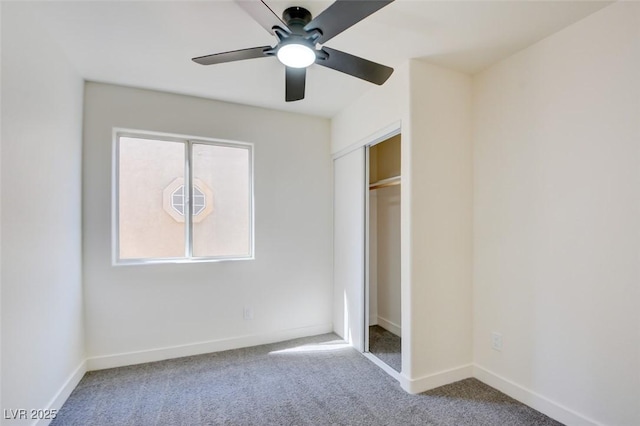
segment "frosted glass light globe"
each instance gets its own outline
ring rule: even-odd
[[[294,68],[306,68],[315,62],[316,56],[314,50],[307,46],[300,44],[288,44],[280,47],[277,53],[277,58],[286,66]]]

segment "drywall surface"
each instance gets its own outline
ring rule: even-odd
[[[398,69],[388,83],[367,93],[332,120],[332,150],[334,154],[353,146],[369,142],[379,129],[394,123],[402,123],[401,163],[402,172],[400,249],[402,350],[402,366],[401,383],[409,392],[417,392],[468,376],[472,359],[471,343],[472,187],[471,110],[471,80],[469,76],[418,61],[412,61]]]
[[[115,363],[209,350],[218,342],[255,344],[282,337],[331,331],[332,317],[332,252],[331,167],[328,120],[190,97],[88,82],[85,89],[83,223],[84,276],[86,291],[86,319],[88,354],[90,358],[115,356]],[[232,261],[209,263],[111,266],[112,130],[119,127],[223,139],[254,143],[255,217],[255,260]],[[253,310],[254,320],[243,320],[244,307]],[[102,363],[90,362],[90,366],[106,366]]]
[[[401,260],[400,250],[401,244],[400,238],[401,228],[400,218],[401,214],[401,187],[398,185],[380,188],[370,192],[375,192],[375,197],[370,198],[376,203],[376,221],[370,223],[370,233],[376,233],[376,260],[377,324],[396,334],[400,335],[401,323]]]
[[[640,277],[639,270],[640,234],[640,21],[640,3],[619,2],[602,10],[477,75],[474,80],[474,357],[477,365],[523,388],[596,422],[614,425],[640,425]],[[503,333],[503,351],[491,350],[490,332]]]
[[[401,134],[398,134],[382,142],[372,146],[369,151],[369,163],[370,167],[369,174],[369,184],[381,180],[396,177],[401,175]]]
[[[71,67],[60,50],[29,17],[24,5],[2,2],[2,145],[1,149],[2,167],[2,250],[1,269],[2,291],[2,357],[1,372],[3,417],[7,417],[4,410],[60,408],[55,403],[56,397],[84,360],[81,270],[81,142],[83,81]],[[25,420],[5,420],[7,424],[32,424],[31,413],[27,411]]]
[[[371,143],[370,137],[381,130],[400,123],[406,128],[408,121],[408,99],[409,93],[408,64],[404,64],[396,68],[390,79],[381,86],[375,86],[342,111],[331,119],[331,152],[335,154],[350,147]],[[403,128],[403,141],[406,136]]]
[[[2,313],[2,275],[0,272],[0,374],[1,376],[2,356],[2,329],[1,325]],[[2,135],[2,115],[1,113],[2,109],[0,100],[0,193],[1,195],[2,181],[2,151],[1,147]],[[2,198],[0,195],[0,242],[2,241]],[[0,408],[4,407],[2,397],[2,387],[0,383]],[[2,71],[0,66],[0,91],[2,84]],[[2,244],[0,243],[0,265],[1,267],[2,251]],[[0,3],[0,25],[2,18],[2,6]],[[0,44],[2,37],[0,32],[0,34]],[[0,45],[0,54],[2,50]]]
[[[369,325],[377,324],[397,335],[401,334],[401,186],[393,186],[369,189],[369,292],[370,296],[369,315]],[[369,149],[369,183],[401,176],[401,135],[399,134],[373,146]]]
[[[377,206],[378,204],[376,191],[369,191],[369,224],[368,222],[369,229],[368,250],[369,255],[368,272],[369,289],[368,299],[369,305],[368,326],[378,325],[378,280],[377,276],[378,264],[377,250],[378,242],[377,232],[371,232],[377,229]],[[370,162],[370,169],[374,164]]]
[[[334,277],[333,300],[333,326],[336,333],[360,351],[364,351],[364,339],[365,259],[364,243],[365,237],[365,155],[364,148],[360,148],[334,160]]]
[[[385,132],[397,131],[401,127],[402,135],[401,160],[403,177],[410,175],[410,147],[411,143],[409,117],[409,63],[397,67],[389,80],[383,85],[372,89],[331,120],[332,153],[337,156],[344,155],[352,149],[385,139]],[[404,255],[401,259],[401,296],[403,308],[405,303],[404,298],[409,296],[410,268],[409,245],[411,229],[409,202],[410,177],[403,178],[401,202],[402,202],[401,251]],[[340,246],[341,241],[335,241],[335,251],[349,252],[352,257],[364,253],[364,236],[360,244],[352,244]],[[408,360],[411,355],[409,348],[410,338],[403,338],[402,343],[403,371],[410,364]],[[339,304],[334,307],[334,320],[341,325],[345,320],[345,313],[339,308],[343,305]],[[353,208],[346,206],[345,210],[362,211],[361,197],[353,197],[349,202]],[[348,284],[350,293],[362,292],[364,283],[355,281]],[[354,327],[364,329],[365,318],[363,313],[360,318],[352,316],[347,319],[351,322],[357,321]],[[355,177],[362,182],[362,191],[365,191],[365,176]],[[403,334],[410,325],[403,322]],[[359,342],[359,347],[365,342]]]
[[[420,380],[427,386],[430,377],[449,370],[459,369],[472,361],[471,287],[472,269],[472,185],[471,82],[470,76],[415,60],[410,62],[411,106],[411,228],[411,289],[408,313],[403,303],[403,339],[406,323],[411,322],[411,379],[416,380],[417,390],[423,389]],[[403,162],[403,187],[405,177]]]

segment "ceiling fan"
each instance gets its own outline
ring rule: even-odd
[[[322,45],[350,27],[392,2],[394,0],[338,0],[313,19],[309,11],[301,7],[290,7],[285,10],[281,20],[263,0],[235,0],[239,5],[262,26],[278,39],[276,46],[263,46],[220,53],[197,57],[191,60],[199,64],[210,65],[248,59],[275,56],[285,65],[286,94],[284,99],[288,102],[304,99],[305,90],[306,68],[315,63],[379,85],[383,84],[393,72],[392,68],[337,50]]]

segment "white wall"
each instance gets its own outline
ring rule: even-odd
[[[411,129],[409,121],[409,63],[396,68],[388,81],[383,86],[374,86],[360,98],[331,119],[331,150],[334,155],[342,155],[355,147],[361,147],[367,144],[385,139],[386,133],[401,128],[402,136],[401,159],[403,182],[401,193],[402,201],[401,252],[405,254],[401,260],[401,292],[403,315],[409,313],[405,306],[409,297],[410,267],[409,246],[411,231],[409,215],[410,163]],[[344,313],[334,307],[335,321],[340,323],[347,319],[352,322],[357,321],[352,327],[364,329],[365,318],[344,318]],[[410,338],[402,339],[402,355],[403,375],[411,355],[409,348]],[[362,253],[364,249],[364,240],[360,246],[339,247],[340,241],[335,240],[335,250],[353,250]],[[351,282],[350,292],[362,291],[363,282]],[[352,197],[353,209],[359,209],[359,199]],[[403,334],[411,325],[404,322]]]
[[[369,299],[369,326],[376,325],[378,324],[378,296],[377,273],[378,268],[377,247],[378,243],[377,232],[372,232],[372,230],[377,230],[377,195],[376,191],[369,191],[369,248],[369,265],[368,263]]]
[[[640,292],[639,287],[640,217],[640,3],[616,3],[477,75],[474,79],[474,357],[483,379],[512,393],[519,393],[540,409],[551,403],[550,414],[573,425],[588,419],[610,425],[640,425]],[[503,348],[501,352],[490,349],[490,332],[503,333]]]
[[[58,408],[82,374],[84,356],[81,271],[81,140],[83,82],[66,60],[62,53],[29,17],[24,5],[2,2],[2,144],[1,150],[2,248],[1,270],[2,292],[2,409],[37,409]],[[15,421],[26,425],[33,420]]]
[[[333,322],[334,331],[340,336],[360,351],[364,350],[365,328],[364,321],[365,309],[364,305],[365,295],[364,283],[365,279],[365,194],[364,189],[366,185],[365,174],[365,156],[364,147],[334,160],[334,253]]]
[[[411,392],[418,392],[472,375],[472,353],[471,349],[472,181],[471,114],[471,80],[469,76],[417,61],[411,61],[397,70],[387,84],[368,92],[332,120],[332,151],[337,153],[354,144],[370,142],[371,135],[395,122],[402,122],[401,243],[401,258],[402,387]]]
[[[383,86],[374,86],[362,96],[331,119],[331,152],[335,154],[348,148],[372,142],[370,138],[382,129],[402,123],[405,129],[408,124],[408,103],[409,91],[408,63],[395,69],[393,74]]]
[[[0,376],[2,371],[2,329],[1,325],[2,313],[2,275],[0,271]],[[1,195],[2,181],[2,148],[1,150],[2,142],[2,103],[0,100],[0,193]],[[1,269],[2,249],[2,198],[0,194],[0,267]],[[2,69],[1,64],[2,60],[1,56],[2,46],[1,48],[2,35],[0,30],[0,91],[2,86]],[[4,407],[2,400],[2,387],[0,383],[0,409]],[[0,3],[0,28],[1,30],[2,14],[3,9]]]
[[[370,191],[371,200],[375,202],[376,221],[370,224],[371,233],[376,235],[375,258],[371,257],[370,261],[375,263],[376,268],[377,318],[377,324],[397,335],[401,336],[401,248],[401,241],[400,237],[401,229],[401,186],[389,186]]]
[[[242,346],[331,331],[332,293],[332,237],[330,131],[329,120],[196,98],[88,82],[85,88],[83,226],[84,279],[86,288],[86,321],[89,368],[98,368]],[[255,143],[255,260],[192,264],[174,264],[115,267],[111,265],[111,159],[113,126],[251,142]],[[255,320],[243,320],[243,306],[252,307]]]
[[[471,322],[472,214],[471,80],[470,76],[415,60],[410,62],[411,124],[411,219],[412,223],[411,246],[411,287],[409,316],[405,315],[405,306],[403,298],[403,339],[407,322],[411,324],[411,382],[407,387],[413,391],[421,391],[450,381],[468,377],[471,373],[472,351],[471,344],[472,326]],[[406,176],[403,169],[403,187]]]

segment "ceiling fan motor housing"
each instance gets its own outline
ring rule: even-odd
[[[279,41],[277,45],[272,48],[265,51],[265,55],[276,55],[279,49],[288,44],[296,44],[306,46],[314,52],[317,59],[325,59],[328,55],[323,50],[319,50],[315,48],[318,39],[322,36],[322,32],[318,29],[306,30],[304,28],[312,19],[312,14],[306,9],[298,6],[285,9],[283,13],[283,20],[288,27],[288,31],[278,27],[274,27],[273,30]]]
[[[312,17],[311,13],[307,9],[300,7],[290,7],[285,9],[283,13],[283,20],[292,30],[296,27],[302,28],[311,21]]]
[[[276,27],[274,30],[280,42],[284,41],[288,38],[292,38],[298,42],[303,40],[308,42],[304,44],[315,45],[317,40],[323,34],[319,29],[305,30],[305,26],[312,20],[312,15],[307,9],[300,7],[289,7],[283,11],[283,19],[287,26],[289,31],[284,30]]]

